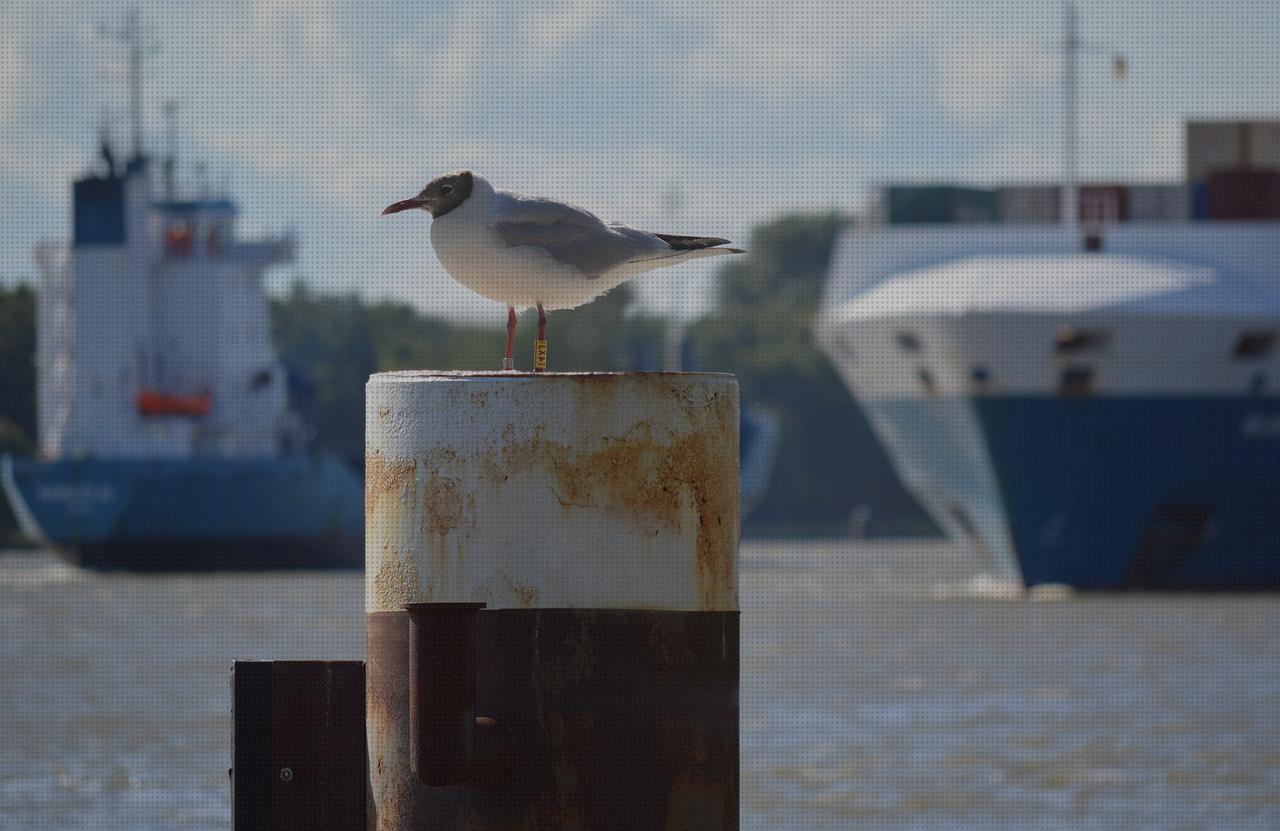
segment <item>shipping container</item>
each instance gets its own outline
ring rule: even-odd
[[[1248,154],[1244,166],[1257,169],[1270,170],[1280,169],[1280,122],[1262,122],[1252,124],[1249,139]]]
[[[1118,185],[1082,185],[1079,189],[1079,219],[1084,224],[1105,224],[1126,221],[1129,217],[1128,188]]]
[[[1188,182],[1206,182],[1211,171],[1223,169],[1233,169],[1240,166],[1240,133],[1239,124],[1235,122],[1188,122],[1185,129],[1186,143],[1186,177]]]
[[[995,191],[983,189],[953,186],[890,186],[886,192],[888,221],[890,225],[925,224],[991,223],[997,220],[997,201]]]
[[[1269,170],[1244,169],[1211,173],[1207,185],[1207,217],[1211,220],[1280,220],[1280,170]]]
[[[1189,122],[1186,126],[1186,138],[1187,182],[1208,182],[1209,176],[1215,172],[1248,169],[1280,169],[1280,121],[1243,122],[1226,122]]]
[[[1061,215],[1061,187],[1040,185],[1038,186],[1013,186],[998,188],[997,193],[998,216],[1002,223],[1058,223]]]
[[[1207,185],[1201,182],[1191,184],[1192,194],[1192,205],[1193,219],[1196,221],[1205,221],[1209,219],[1208,209]]]
[[[1136,222],[1177,222],[1190,220],[1192,213],[1192,190],[1186,185],[1141,185],[1128,187],[1129,220]]]

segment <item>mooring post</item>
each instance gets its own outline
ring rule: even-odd
[[[372,829],[533,827],[731,829],[738,828],[738,394],[733,377],[713,374],[513,374],[409,372],[373,375],[366,401],[366,506],[367,718]]]

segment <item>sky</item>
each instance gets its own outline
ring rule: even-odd
[[[262,0],[139,2],[154,47],[145,75],[147,148],[165,150],[164,101],[178,101],[179,179],[230,190],[240,204],[242,234],[296,231],[300,245],[297,263],[272,275],[274,289],[301,278],[318,290],[397,298],[451,319],[502,322],[502,309],[449,281],[430,251],[426,216],[378,217],[385,204],[412,195],[437,174],[466,166],[503,188],[564,198],[612,220],[659,232],[708,234],[746,241],[752,227],[789,210],[858,209],[878,183],[890,181],[1030,182],[1054,180],[1061,165],[1061,3],[1056,0],[699,0],[520,2],[365,2]],[[1095,48],[1081,57],[1080,137],[1084,178],[1174,182],[1181,179],[1184,117],[1280,117],[1280,0],[1079,0],[1080,33]],[[0,0],[0,281],[32,278],[34,244],[66,237],[70,180],[91,168],[102,124],[122,149],[128,141],[123,48],[97,33],[97,23],[120,25],[131,3]],[[642,296],[652,307],[690,316],[705,308],[715,264],[692,264],[643,279]],[[1114,52],[1128,58],[1129,78],[1117,83],[1110,71]]]

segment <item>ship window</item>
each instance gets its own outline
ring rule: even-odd
[[[1110,338],[1110,333],[1102,330],[1085,330],[1070,326],[1065,326],[1058,330],[1055,343],[1057,354],[1073,354],[1096,349],[1103,349],[1108,345]]]
[[[938,386],[932,375],[927,368],[920,367],[917,372],[917,376],[927,395],[938,395]]]
[[[1059,391],[1060,395],[1073,397],[1090,395],[1093,390],[1093,369],[1089,367],[1079,366],[1065,368],[1062,374]]]
[[[916,334],[908,332],[898,332],[895,337],[899,346],[903,351],[910,352],[918,352],[921,348],[921,342],[919,338]]]
[[[1237,359],[1261,359],[1268,355],[1276,339],[1276,333],[1271,331],[1254,331],[1243,333],[1237,343],[1234,354]]]

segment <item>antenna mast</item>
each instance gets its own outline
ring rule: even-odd
[[[1061,204],[1063,222],[1073,229],[1079,224],[1077,122],[1078,105],[1077,96],[1077,57],[1079,46],[1075,6],[1073,0],[1067,0],[1064,4],[1063,79],[1063,186]]]
[[[132,159],[142,158],[143,113],[142,108],[143,61],[145,57],[158,51],[155,47],[148,47],[144,41],[144,34],[136,5],[128,12],[124,26],[114,30],[104,24],[98,24],[97,30],[100,37],[117,41],[128,48],[128,80],[130,99],[129,107],[132,136]]]
[[[167,137],[166,157],[164,163],[164,174],[166,197],[172,200],[175,194],[175,186],[174,181],[175,175],[178,139],[177,114],[182,105],[180,101],[171,98],[164,103],[163,108],[167,124]]]
[[[1082,42],[1078,32],[1078,21],[1074,0],[1065,0],[1064,5],[1063,68],[1063,183],[1061,204],[1063,216],[1062,221],[1074,230],[1080,223],[1079,209],[1078,130],[1078,55],[1083,50],[1095,55],[1105,52],[1099,45]],[[1116,53],[1111,56],[1113,75],[1116,80],[1124,81],[1128,74],[1128,63],[1123,55]]]

